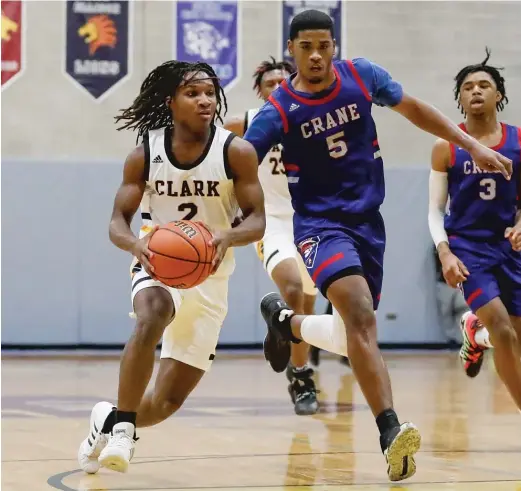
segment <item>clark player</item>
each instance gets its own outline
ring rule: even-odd
[[[463,344],[460,353],[467,376],[474,377],[480,372],[485,350],[493,346],[497,373],[505,384],[516,404],[521,410],[521,362],[519,341],[521,336],[521,228],[518,196],[521,182],[521,129],[498,121],[498,114],[507,102],[505,82],[498,69],[487,64],[490,54],[487,49],[487,57],[482,63],[466,66],[456,76],[455,96],[465,118],[460,128],[513,161],[513,179],[507,182],[500,173],[484,171],[476,166],[467,150],[439,139],[433,147],[430,187],[429,227],[441,261],[444,277],[451,287],[461,286],[466,300],[471,310],[462,317]],[[449,214],[445,215],[447,200],[450,196]]]
[[[430,105],[406,94],[384,69],[362,58],[351,61],[332,61],[335,45],[332,19],[321,11],[309,10],[296,15],[291,23],[288,47],[298,71],[273,92],[248,129],[245,138],[254,145],[261,160],[273,145],[281,143],[294,212],[294,229],[295,241],[314,282],[334,306],[333,320],[328,316],[300,316],[291,311],[278,294],[269,294],[261,301],[261,311],[268,325],[268,334],[265,340],[265,355],[276,372],[286,369],[290,354],[290,342],[298,342],[302,339],[312,345],[346,356],[348,351],[351,366],[372,411],[380,432],[380,445],[388,464],[388,475],[391,482],[411,477],[417,468],[413,456],[420,447],[420,433],[412,423],[400,423],[394,409],[389,375],[377,344],[375,313],[377,309],[382,286],[385,231],[379,209],[384,197],[384,174],[375,125],[371,113],[372,103],[391,107],[422,129],[454,143],[468,151],[478,166],[490,170],[499,168],[509,179],[512,161],[482,145]]]
[[[282,149],[279,144],[270,149],[259,166],[259,177],[265,197],[266,231],[263,239],[256,244],[256,249],[265,269],[278,288],[283,298],[293,311],[302,314],[313,314],[317,290],[294,244],[293,229],[293,210],[286,177],[281,155]],[[315,384],[312,378],[313,370],[307,363],[309,355],[308,343],[292,344],[290,363],[285,373],[290,383],[288,388],[296,414],[303,415],[315,414],[318,410]],[[260,63],[254,74],[254,89],[265,102],[270,95],[294,70],[290,63],[285,61],[278,62],[273,58]],[[259,109],[249,109],[245,115],[231,118],[224,127],[242,137]]]
[[[154,69],[145,80],[134,103],[116,119],[124,122],[122,128],[136,128],[144,142],[129,154],[125,163],[122,183],[116,194],[110,226],[110,238],[116,246],[133,255],[131,297],[137,322],[134,332],[126,345],[121,359],[117,408],[108,402],[100,402],[92,409],[89,434],[79,447],[78,458],[81,468],[88,473],[96,473],[101,465],[113,470],[125,472],[134,453],[136,427],[153,426],[166,419],[179,409],[211,365],[220,330],[227,312],[228,279],[234,268],[232,247],[250,244],[262,238],[265,228],[263,193],[258,177],[258,163],[256,153],[250,144],[214,124],[215,117],[220,118],[222,107],[226,108],[226,99],[213,69],[208,64],[169,61]],[[156,226],[180,219],[202,221],[214,230],[212,240],[217,249],[211,276],[200,285],[186,290],[170,288],[155,279],[147,245]],[[163,335],[163,341],[159,369],[153,390],[144,395],[153,371],[156,346]],[[143,222],[140,237],[135,237],[130,227],[131,221],[139,206]],[[236,228],[230,228],[240,206],[244,219]]]

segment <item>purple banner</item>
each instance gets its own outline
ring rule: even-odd
[[[66,73],[93,97],[98,100],[125,78],[129,73],[130,41],[130,6],[128,1],[74,1],[68,0],[66,4]]]
[[[182,61],[193,62],[205,62],[212,66],[220,79],[221,85],[228,90],[239,78],[238,68],[239,64],[237,47],[239,42],[238,35],[240,27],[238,1],[213,0],[209,1],[197,0],[195,1],[178,1],[174,13],[177,29],[175,58]]]
[[[328,15],[333,19],[336,42],[336,47],[335,58],[339,58],[341,55],[342,23],[342,1],[338,0],[282,0],[282,50],[284,59],[291,60],[287,47],[287,41],[289,38],[289,29],[292,19],[300,12],[311,9],[322,11]]]

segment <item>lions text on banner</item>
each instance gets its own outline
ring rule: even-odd
[[[240,7],[237,1],[221,1],[217,0],[205,1],[178,1],[174,11],[177,33],[175,58],[182,61],[193,62],[202,61],[207,63],[213,67],[224,89],[229,89],[239,80],[239,64],[238,55],[240,24]]]
[[[333,19],[336,42],[336,47],[335,58],[341,57],[342,21],[342,0],[282,0],[282,51],[284,59],[291,60],[287,47],[287,41],[289,38],[289,30],[291,22],[296,15],[303,11],[311,9],[322,11],[327,14]]]
[[[11,84],[22,73],[24,62],[24,30],[25,18],[24,12],[25,6],[23,1],[6,1],[2,0],[1,5],[1,34],[2,38],[1,51],[1,79],[2,89]]]
[[[93,97],[98,100],[126,78],[130,73],[130,62],[131,52],[130,47],[131,33],[130,2],[126,0],[120,1],[70,1],[66,1],[66,55],[65,66],[66,72],[73,80]]]

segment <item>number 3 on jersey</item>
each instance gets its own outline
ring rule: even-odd
[[[479,193],[480,198],[484,200],[493,200],[496,196],[496,181],[491,178],[483,178],[479,184],[482,189]]]
[[[333,158],[340,158],[346,155],[348,150],[346,141],[342,139],[344,137],[344,133],[345,132],[341,131],[327,137],[326,139],[330,156]]]
[[[192,220],[195,216],[196,215],[198,210],[197,206],[193,203],[184,203],[179,205],[178,210],[178,211],[182,212],[188,209],[188,213],[181,219],[184,220]]]

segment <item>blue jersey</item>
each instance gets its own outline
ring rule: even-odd
[[[448,172],[449,212],[445,218],[445,228],[449,236],[453,235],[479,241],[494,241],[504,240],[504,232],[506,228],[514,225],[518,205],[521,159],[521,129],[502,123],[502,138],[500,143],[492,149],[513,160],[513,172],[511,180],[507,180],[498,172],[490,172],[482,170],[476,166],[468,152],[451,144],[451,160]],[[463,123],[460,127],[465,130]]]
[[[288,179],[289,188],[296,217],[321,217],[340,221],[349,220],[350,215],[357,215],[377,211],[383,201],[385,192],[383,166],[374,120],[371,114],[372,104],[394,106],[401,101],[403,94],[402,87],[382,68],[362,58],[351,61],[335,61],[333,65],[336,81],[324,92],[312,94],[296,91],[291,84],[294,75],[282,82],[253,120],[244,137],[253,144],[261,162],[269,149],[276,144],[283,144],[282,158]]]

